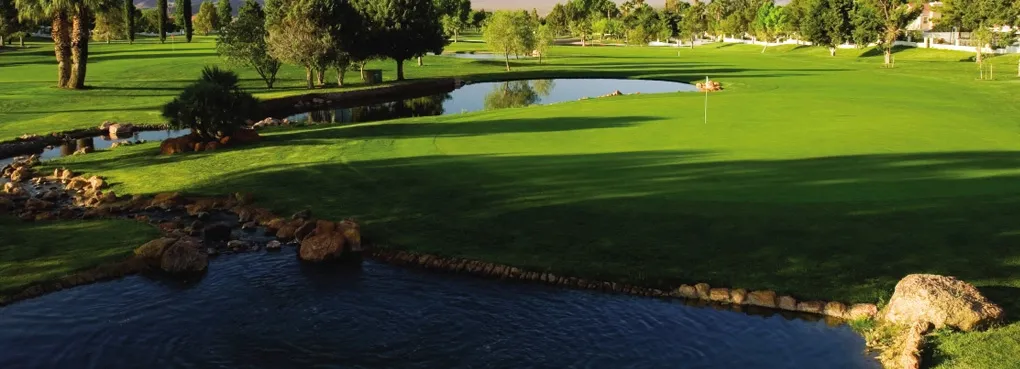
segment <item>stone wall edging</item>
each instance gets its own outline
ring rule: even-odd
[[[557,275],[552,273],[527,270],[508,265],[469,259],[444,257],[432,254],[408,251],[372,248],[365,251],[367,256],[383,263],[406,267],[411,267],[498,279],[527,281],[573,288],[651,297],[680,298],[732,305],[743,305],[801,313],[805,313],[844,319],[868,319],[875,318],[879,312],[875,304],[858,304],[848,305],[840,302],[806,301],[798,302],[794,297],[786,295],[779,296],[776,292],[768,290],[747,291],[743,289],[713,288],[704,282],[694,285],[682,285],[670,291],[660,289],[628,284]]]

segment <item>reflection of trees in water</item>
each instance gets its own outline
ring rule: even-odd
[[[308,113],[306,122],[315,124],[356,123],[389,120],[401,118],[424,116],[438,116],[444,113],[443,102],[451,98],[449,94],[441,94],[418,98],[351,108],[313,111]]]
[[[550,79],[545,79],[541,80],[534,80],[532,83],[534,89],[539,96],[544,97],[548,97],[555,86],[555,82]]]
[[[538,102],[541,97],[545,97],[549,95],[554,86],[553,80],[537,80],[535,81],[510,81],[497,84],[494,88],[485,98],[485,108],[490,110],[517,107],[522,107],[532,105]]]

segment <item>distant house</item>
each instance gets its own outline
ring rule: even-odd
[[[941,15],[938,11],[938,9],[943,3],[939,1],[934,1],[923,4],[923,9],[919,17],[907,25],[906,29],[910,31],[918,31],[927,32],[932,31]]]

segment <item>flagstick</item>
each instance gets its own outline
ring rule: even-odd
[[[708,89],[709,79],[706,75],[705,92],[704,114],[704,124],[707,124],[708,112],[708,97],[709,87]]]

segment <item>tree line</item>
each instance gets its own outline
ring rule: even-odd
[[[420,58],[429,53],[441,54],[451,36],[455,38],[462,28],[471,23],[472,13],[469,0],[266,0],[264,8],[252,0],[247,0],[241,8],[235,21],[223,27],[217,40],[217,52],[232,64],[253,69],[260,75],[268,87],[272,88],[279,68],[285,63],[304,68],[307,88],[326,85],[326,73],[335,71],[337,86],[343,86],[347,71],[354,69],[361,70],[365,79],[364,67],[370,60],[389,59],[396,62],[396,80],[405,80],[404,63],[414,58]]]
[[[619,5],[610,0],[570,0],[553,6],[553,10],[536,24],[551,27],[553,34],[579,37],[582,47],[594,39],[612,38],[634,44],[646,44],[653,40],[685,40],[693,46],[699,37],[721,39],[725,36],[738,37],[749,36],[766,44],[785,38],[793,38],[829,48],[834,56],[838,45],[852,43],[863,46],[875,43],[884,52],[886,64],[891,64],[892,44],[904,35],[909,24],[917,19],[926,3],[908,0],[794,0],[785,6],[776,5],[772,0],[715,0],[710,2],[667,0],[663,8],[654,8],[642,0],[629,0]],[[973,32],[972,37],[977,45],[1005,46],[1015,42],[1015,33],[995,31],[1003,26],[1020,26],[1020,0],[946,0],[932,9],[943,15],[936,20],[940,27]]]
[[[193,20],[191,2],[178,0],[175,13],[171,18],[167,0],[158,0],[155,9],[139,10],[132,0],[0,0],[0,36],[24,35],[43,24],[50,24],[58,72],[57,87],[79,90],[85,86],[90,37],[108,40],[121,37],[133,43],[137,31],[155,31],[161,42],[165,42],[167,34],[176,30],[184,31],[186,41],[190,43],[194,30],[207,34],[219,29],[218,50],[229,61],[256,69],[271,88],[281,61],[306,68],[309,86],[323,83],[325,70],[332,68],[338,72],[338,84],[342,85],[344,72],[352,65],[363,65],[372,59],[389,58],[397,61],[397,80],[404,80],[404,61],[432,52],[441,53],[450,33],[456,38],[463,28],[482,23],[489,13],[471,11],[470,0],[267,0],[265,8],[253,1],[245,1],[235,22],[229,1],[203,2]],[[7,41],[0,37],[0,48]]]
[[[789,37],[829,48],[832,55],[842,43],[865,45],[876,43],[885,55],[885,64],[891,64],[892,44],[906,33],[906,27],[919,16],[925,4],[906,0],[794,0],[785,6],[775,5],[772,0],[715,0],[710,2],[667,0],[663,8],[654,8],[642,0],[629,0],[619,5],[611,0],[570,0],[555,5],[543,18],[536,10],[491,12],[471,10],[470,0],[267,0],[264,8],[247,0],[246,20],[239,23],[233,16],[229,0],[202,3],[192,23],[191,2],[177,0],[174,15],[168,14],[168,0],[157,0],[156,8],[139,10],[131,0],[0,0],[0,46],[42,25],[50,25],[58,68],[57,86],[64,88],[84,88],[90,36],[108,41],[118,37],[132,42],[137,31],[154,32],[164,42],[168,32],[183,31],[188,42],[195,31],[206,34],[219,30],[218,50],[228,61],[253,68],[272,86],[280,62],[304,67],[308,86],[324,84],[326,70],[337,71],[337,84],[342,85],[346,71],[374,59],[389,58],[397,62],[397,79],[404,79],[404,61],[433,52],[441,52],[450,37],[456,42],[464,28],[481,28],[490,46],[504,55],[509,70],[509,55],[526,55],[538,50],[541,57],[557,35],[579,37],[582,47],[595,39],[615,39],[634,44],[646,44],[652,40],[689,42],[693,48],[699,38],[750,37],[767,43]],[[975,45],[1005,46],[1015,42],[1015,33],[997,31],[1003,26],[1020,26],[1020,0],[945,0],[934,10],[942,14],[937,26],[971,32]],[[981,47],[977,47],[977,62],[981,62]]]

